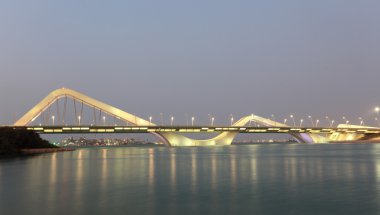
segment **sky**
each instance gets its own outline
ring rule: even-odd
[[[167,118],[172,115],[180,122],[185,122],[185,113],[196,116],[201,121],[207,121],[208,114],[214,115],[216,124],[228,124],[230,113],[237,117],[253,113],[267,118],[274,113],[279,120],[293,114],[299,119],[310,115],[321,118],[327,115],[337,119],[345,116],[353,122],[360,116],[370,119],[374,116],[373,108],[380,104],[379,88],[380,78],[380,0],[321,0],[317,1],[299,0],[273,0],[257,1],[253,0],[215,1],[210,0],[174,1],[106,1],[88,0],[42,1],[0,0],[0,124],[8,124],[23,114],[54,89],[65,87],[73,89],[147,119],[149,115],[157,118],[160,112]]]

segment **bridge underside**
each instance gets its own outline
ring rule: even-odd
[[[92,107],[114,116],[130,124],[137,126],[157,126],[151,122],[97,100],[73,90],[62,88],[52,92],[16,122],[15,122],[14,126],[19,127],[27,126],[32,122],[44,111],[51,106],[54,102],[63,97],[70,97]],[[192,139],[176,132],[160,132],[152,131],[152,133],[161,139],[165,144],[172,146],[214,146],[231,145],[233,140],[239,132],[235,131],[224,131],[215,137],[210,139],[202,140]],[[300,133],[289,132],[299,143],[325,143],[333,141],[358,140],[369,138],[373,139],[380,137],[375,134],[371,136],[364,134],[343,134],[339,133],[329,134],[319,134],[309,133],[305,131],[305,133],[300,132]],[[254,122],[259,125],[263,126],[272,127],[289,128],[288,130],[294,129],[284,124],[254,115],[249,115],[234,123],[232,127],[242,127],[251,122]]]

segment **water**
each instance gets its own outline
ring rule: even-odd
[[[301,145],[295,144],[271,144],[244,146],[175,148],[155,147],[93,148],[61,153],[47,154],[23,158],[0,160],[0,214],[123,214],[300,214],[380,214],[380,144]]]

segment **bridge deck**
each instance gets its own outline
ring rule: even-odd
[[[168,132],[191,133],[202,133],[223,132],[227,131],[231,132],[246,133],[298,133],[321,134],[331,134],[336,132],[345,134],[349,133],[362,134],[380,134],[380,129],[371,129],[350,127],[340,128],[325,128],[321,127],[317,128],[313,127],[255,127],[247,126],[243,127],[219,126],[87,126],[84,125],[80,126],[29,126],[25,127],[17,126],[0,126],[3,127],[10,127],[16,129],[23,129],[32,130],[41,133],[137,133]]]

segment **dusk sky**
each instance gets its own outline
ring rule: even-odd
[[[145,118],[152,114],[156,119],[161,112],[167,117],[172,114],[180,121],[185,122],[185,113],[207,120],[208,113],[214,115],[217,123],[228,124],[228,118],[231,113],[238,117],[252,113],[266,117],[273,114],[282,119],[292,113],[299,118],[309,115],[322,118],[326,115],[337,118],[345,115],[355,122],[359,116],[374,117],[373,108],[380,104],[380,0],[330,0],[308,1],[303,0],[229,1],[93,1],[33,1],[1,0],[0,8],[0,124],[11,124],[14,113],[18,118],[53,90],[63,87],[71,88],[105,102]]]

